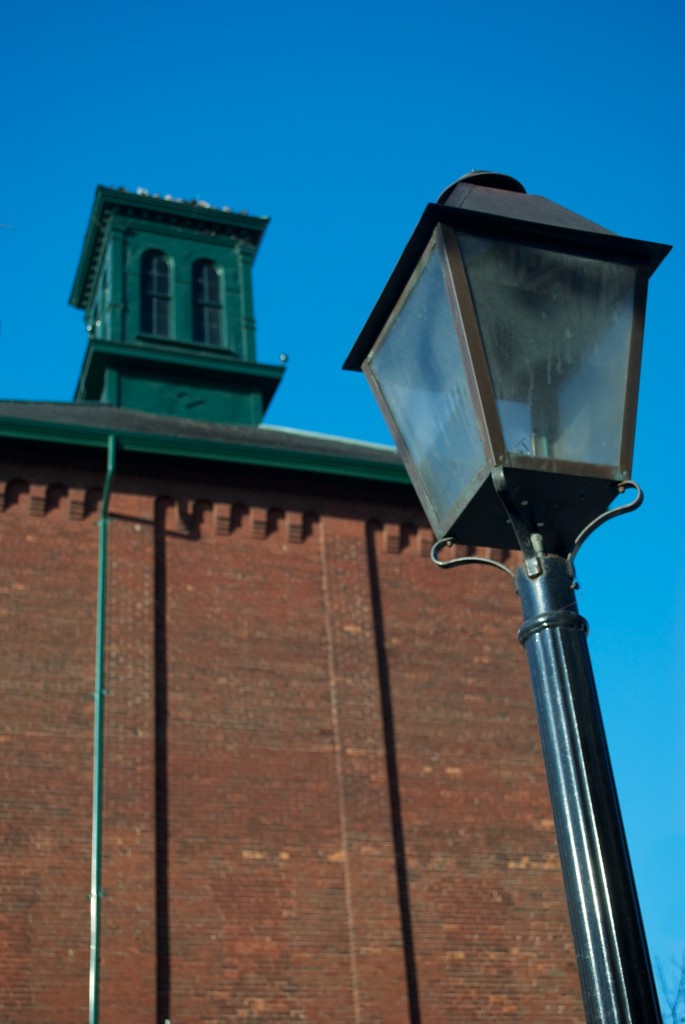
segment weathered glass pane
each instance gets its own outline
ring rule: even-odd
[[[506,448],[520,455],[618,467],[622,434],[636,277],[634,266],[507,241],[462,234],[458,236],[492,380]]]
[[[363,370],[373,378],[390,414],[389,426],[399,446],[405,448],[410,460],[408,468],[432,526],[439,537],[452,525],[451,513],[458,499],[467,489],[484,465],[484,451],[472,405],[468,383],[438,252],[433,245],[418,267],[385,329],[368,356]]]

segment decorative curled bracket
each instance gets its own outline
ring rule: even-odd
[[[576,537],[573,548],[567,558],[568,570],[571,577],[575,575],[574,562],[580,548],[587,538],[600,526],[607,521],[628,512],[633,511],[640,507],[644,499],[643,491],[635,481],[627,480],[621,482],[617,485],[618,494],[622,494],[626,489],[631,488],[636,491],[636,495],[632,501],[608,510],[603,513],[590,522]]]
[[[485,564],[501,569],[514,579],[514,574],[509,568],[502,563],[495,560],[477,556],[462,556],[454,559],[442,560],[438,557],[439,553],[446,547],[451,547],[456,543],[452,537],[445,537],[435,543],[431,549],[430,557],[434,564],[443,569],[450,568],[459,565],[472,563]]]

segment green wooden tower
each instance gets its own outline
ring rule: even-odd
[[[283,374],[283,367],[256,363],[251,267],[268,219],[171,198],[98,187],[70,300],[73,305],[84,310],[90,340],[74,398],[80,401],[93,401],[153,413],[213,422],[258,425]]]

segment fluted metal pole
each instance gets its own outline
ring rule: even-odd
[[[587,623],[579,614],[566,559],[555,556],[540,556],[541,575],[531,580],[522,566],[515,577],[525,620],[518,633],[528,657],[581,984],[588,1024],[662,1024],[659,1007],[587,646]]]

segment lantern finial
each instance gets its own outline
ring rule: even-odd
[[[462,184],[475,184],[479,186],[526,194],[526,190],[517,180],[510,176],[495,172],[474,170],[462,176],[445,189],[437,200],[438,203],[446,203],[456,187]]]

